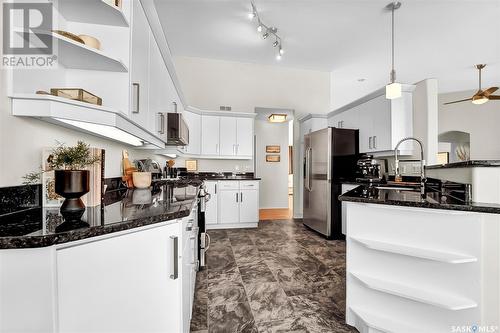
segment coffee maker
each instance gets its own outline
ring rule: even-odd
[[[356,179],[357,182],[369,184],[378,184],[386,182],[387,168],[387,159],[376,159],[371,155],[363,155],[357,162],[358,172],[358,176]]]

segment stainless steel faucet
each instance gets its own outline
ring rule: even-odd
[[[418,139],[413,137],[406,137],[399,141],[396,146],[394,150],[395,162],[395,181],[397,182],[402,180],[402,178],[399,167],[398,150],[399,147],[403,142],[412,140],[418,143],[420,147],[420,154],[421,174],[420,178],[421,178],[420,190],[422,198],[426,197],[425,196],[425,185],[426,179],[425,168],[424,153],[423,146],[422,142]]]

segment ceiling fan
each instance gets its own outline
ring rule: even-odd
[[[472,103],[478,105],[483,104],[491,100],[500,100],[500,95],[490,95],[499,89],[498,87],[491,87],[485,90],[482,90],[481,85],[481,72],[486,66],[486,64],[478,64],[474,67],[479,70],[479,89],[471,98],[460,100],[444,103],[444,105],[452,104],[457,103],[468,101],[472,101]]]

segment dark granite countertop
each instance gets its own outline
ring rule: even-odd
[[[500,214],[500,204],[484,203],[473,202],[469,203],[449,195],[443,195],[438,191],[431,190],[427,191],[425,199],[421,199],[420,191],[385,189],[379,189],[373,187],[362,185],[340,196],[338,200],[343,201],[377,204],[400,206],[425,208],[474,212],[485,213]]]
[[[215,172],[189,172],[186,177],[190,179],[211,180],[215,181],[222,180],[229,180],[227,181],[234,180],[238,181],[241,180],[261,180],[261,178],[255,177],[254,173],[248,172],[250,173],[238,173],[234,174],[230,172],[219,173]]]
[[[162,222],[169,221],[188,216],[194,204],[202,181],[192,179],[188,180],[162,181],[156,182],[151,188],[131,190],[123,189],[107,192],[103,199],[103,204],[95,207],[87,207],[80,224],[73,224],[67,225],[60,214],[58,207],[53,208],[29,207],[11,214],[0,215],[0,249],[29,248],[42,247],[70,242],[149,225]]]
[[[445,164],[437,165],[426,166],[426,169],[432,169],[453,168],[458,168],[479,167],[500,167],[500,160],[473,160],[469,161],[459,162]]]

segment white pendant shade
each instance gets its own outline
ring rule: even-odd
[[[400,98],[402,95],[402,87],[400,83],[391,83],[386,86],[386,97],[387,99],[391,99]]]

